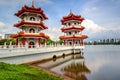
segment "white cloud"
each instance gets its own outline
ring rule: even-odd
[[[106,29],[105,28],[98,25],[91,20],[86,19],[86,20],[83,21],[81,25],[85,27],[86,28],[85,31],[87,34],[94,34],[102,31]]]
[[[0,32],[1,32],[5,29],[3,29],[5,25],[4,23],[0,21]],[[4,35],[0,33],[0,37],[1,35],[3,39],[4,37]]]
[[[1,35],[6,34],[14,33],[20,30],[18,30],[18,29],[10,25],[11,24],[4,23],[0,21],[0,33]]]
[[[1,0],[0,3],[2,5],[11,5],[25,1],[26,0]]]
[[[6,23],[0,22],[0,36],[4,34],[2,33],[5,33],[9,31],[5,24]]]
[[[45,4],[49,4],[53,3],[52,0],[35,0],[38,2]]]
[[[83,34],[87,34],[89,38],[87,39],[90,40],[95,40],[102,39],[115,38],[120,38],[119,36],[120,34],[119,30],[120,32],[120,27],[112,27],[108,26],[110,27],[105,26],[101,26],[95,23],[94,21],[86,19],[86,20],[83,21],[81,25],[85,27],[86,28],[83,32]]]
[[[53,27],[55,28],[47,28],[49,29],[42,31],[46,33],[45,34],[49,35],[51,39],[55,41],[58,40],[59,40],[59,36],[63,35],[60,29],[61,28],[57,28]]]
[[[6,25],[2,22],[0,22],[0,27],[2,27]]]
[[[32,4],[32,0],[0,0],[0,4],[3,5],[17,5],[21,3],[27,4],[31,2]],[[37,3],[43,4],[41,5],[45,4],[49,4],[53,3],[52,0],[34,0],[35,5]]]
[[[98,8],[96,7],[89,7],[88,9],[88,7],[84,9],[85,13],[91,13],[99,11],[98,10]]]
[[[95,35],[95,34],[99,34],[101,32],[106,30],[106,28],[100,26],[95,23],[91,20],[90,20],[87,19],[83,21],[81,25],[85,27],[85,29],[83,35],[84,33],[91,37]],[[61,32],[60,28],[55,27],[51,27],[49,26],[53,26],[51,22],[51,25],[50,22],[49,22],[45,24],[49,25],[48,29],[43,31],[44,32],[49,35],[52,40],[59,40],[59,36],[63,35],[63,32]]]

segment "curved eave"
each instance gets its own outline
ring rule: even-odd
[[[34,34],[29,33],[29,34],[22,32],[17,33],[19,34],[13,34],[9,37],[13,38],[24,37],[40,37],[48,39],[49,37],[49,36],[44,34],[44,33],[35,34],[33,33]]]
[[[62,24],[63,24],[68,21],[73,20],[81,21],[81,22],[85,19],[79,15],[76,15],[71,12],[70,11],[69,15],[65,16],[61,19]]]
[[[67,39],[85,39],[89,37],[86,35],[72,35],[70,36],[61,36],[58,38],[62,40]]]
[[[73,27],[65,27],[61,28],[62,32],[69,30],[84,30],[86,28],[82,26],[81,27],[77,27],[71,26]]]
[[[64,22],[67,22],[73,20],[80,21],[81,22],[85,19],[83,18],[77,18],[71,17],[73,18],[63,19],[61,20],[62,24],[62,25],[66,23]]]
[[[27,22],[21,21],[20,23],[14,24],[15,27],[19,27],[23,25],[37,25],[42,27],[42,29],[48,29],[48,27],[43,24],[45,23],[41,22],[37,23],[31,22]]]
[[[17,16],[19,16],[25,12],[29,12],[34,13],[41,14],[45,20],[49,18],[45,16],[47,15],[45,15],[43,10],[40,8],[29,7],[25,5],[26,6],[22,7],[23,8],[16,13],[14,14]]]

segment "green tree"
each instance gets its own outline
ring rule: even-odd
[[[47,39],[46,42],[47,45],[54,44],[55,44],[55,41],[51,40],[52,39]]]
[[[0,40],[0,45],[4,45],[5,41],[7,45],[11,45],[10,44],[11,41],[13,45],[14,43],[15,45],[16,41],[17,40],[13,39],[9,38],[11,39],[4,39]]]

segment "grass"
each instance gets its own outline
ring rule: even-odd
[[[0,63],[0,80],[63,80],[63,79],[57,76],[50,74],[49,74],[46,72],[44,70],[35,68],[28,65],[22,64],[22,65],[8,64],[1,62]]]

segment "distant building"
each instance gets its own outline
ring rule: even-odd
[[[100,44],[101,43],[104,41],[100,40]]]
[[[110,39],[110,43],[114,43],[116,41],[113,39],[114,38]]]
[[[117,37],[115,40],[116,43],[120,41],[119,40]]]
[[[5,34],[4,38],[7,39],[9,39],[11,34]]]
[[[106,39],[105,43],[109,43],[109,39]]]
[[[103,43],[105,43],[106,42],[104,38]]]
[[[118,42],[120,42],[120,38],[119,37]]]
[[[0,36],[0,41],[2,38],[2,36]]]

